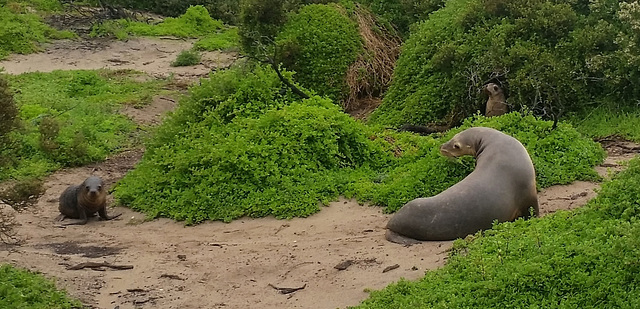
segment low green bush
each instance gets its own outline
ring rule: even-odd
[[[57,0],[5,0],[8,6],[15,5],[26,9],[29,8],[34,9],[40,12],[58,12],[62,11],[63,5],[61,1]]]
[[[525,106],[537,115],[548,116],[588,110],[593,102],[612,101],[631,107],[640,93],[640,88],[635,81],[639,76],[636,69],[640,59],[636,44],[640,34],[637,26],[640,9],[634,4],[612,0],[580,1],[450,0],[445,7],[429,15],[428,19],[420,23],[405,44],[394,74],[393,82],[381,105],[370,118],[375,123],[397,126],[407,123],[420,124],[464,117],[483,109],[486,98],[479,91],[486,81],[501,82],[508,93],[507,102],[516,110]]]
[[[56,289],[55,284],[51,281],[46,279],[40,274],[15,268],[7,264],[0,265],[0,295],[0,308],[53,308],[60,309],[83,308],[83,305],[79,301],[71,299],[65,291]]]
[[[141,102],[150,102],[152,94],[160,92],[163,82],[159,81],[135,82],[136,72],[100,70],[100,71],[56,71],[49,73],[28,73],[15,76],[7,76],[13,89],[18,90],[14,97],[19,110],[19,116],[23,123],[22,128],[11,131],[10,136],[13,141],[11,149],[13,154],[21,159],[0,167],[0,181],[13,178],[18,179],[26,177],[41,177],[61,167],[76,166],[102,160],[108,155],[129,145],[136,125],[130,120],[117,112],[123,104],[137,104]]]
[[[577,179],[598,179],[592,167],[603,160],[604,153],[599,145],[581,136],[567,124],[562,123],[553,131],[552,123],[516,113],[493,118],[478,117],[467,121],[464,125],[438,138],[417,136],[406,132],[400,133],[367,126],[349,117],[329,100],[315,96],[302,101],[285,88],[270,67],[257,66],[252,69],[241,67],[216,73],[196,87],[190,89],[191,95],[158,129],[146,146],[146,152],[140,164],[116,185],[114,195],[119,203],[147,213],[151,217],[163,216],[185,221],[190,224],[208,220],[228,221],[245,215],[257,217],[271,215],[281,218],[309,215],[319,210],[319,206],[344,195],[387,207],[387,211],[394,211],[413,198],[434,195],[460,180],[473,169],[473,159],[465,159],[461,165],[441,156],[438,151],[440,145],[458,132],[469,126],[490,126],[514,135],[528,147],[538,172],[538,184],[544,187]]]
[[[276,47],[278,51],[278,61],[282,63],[284,67],[297,73],[296,79],[302,85],[334,100],[340,100],[348,92],[345,77],[348,67],[355,62],[359,54],[363,52],[362,42],[358,30],[358,25],[348,17],[345,9],[337,4],[317,5],[306,5],[289,18],[276,38]]]
[[[197,38],[217,33],[217,31],[223,29],[223,24],[221,21],[212,19],[207,10],[204,6],[197,5],[191,7],[182,15],[175,18],[169,17],[157,24],[152,24],[124,19],[108,21],[94,26],[91,32],[91,36],[100,37],[113,35],[119,39],[126,39],[128,35],[149,36],[173,36],[181,38]]]
[[[239,47],[239,37],[237,28],[228,28],[217,33],[203,37],[194,43],[194,49],[199,50],[213,51],[217,50],[226,51],[240,48]]]
[[[498,224],[492,229],[468,239],[454,242],[454,248],[444,268],[428,272],[424,278],[415,282],[402,280],[380,291],[372,292],[370,298],[356,308],[595,308],[634,308],[640,305],[640,281],[637,274],[640,269],[637,260],[640,250],[640,159],[636,158],[629,163],[628,169],[603,185],[597,197],[589,202],[586,207],[572,212],[560,211],[543,218]]]
[[[205,7],[213,18],[221,20],[227,24],[235,25],[238,20],[240,1],[236,0],[102,0],[101,2],[111,6],[120,7],[151,12],[165,16],[177,17],[185,13],[191,6],[201,6]]]
[[[640,110],[633,108],[629,108],[603,105],[585,112],[570,116],[569,120],[578,131],[587,136],[594,138],[601,138],[615,135],[636,142],[640,142],[640,127],[636,124],[640,123]]]
[[[11,53],[27,54],[39,51],[41,50],[40,44],[53,39],[74,38],[76,35],[68,31],[58,31],[43,23],[42,18],[26,9],[18,12],[12,11],[9,6],[0,6],[0,61]]]
[[[201,56],[199,52],[192,50],[184,50],[177,56],[176,60],[171,63],[171,66],[175,67],[184,66],[191,66],[199,64],[201,59]]]

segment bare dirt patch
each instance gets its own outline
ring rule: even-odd
[[[110,256],[119,253],[122,249],[117,247],[112,247],[96,246],[79,244],[79,243],[71,241],[66,241],[66,242],[46,244],[44,245],[39,245],[34,248],[39,249],[50,249],[57,254],[62,255],[79,255],[83,257],[92,258],[96,258]]]

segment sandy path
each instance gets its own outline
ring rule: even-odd
[[[94,308],[332,308],[356,305],[368,296],[364,289],[379,289],[402,278],[414,280],[422,277],[425,271],[443,266],[451,242],[428,242],[408,248],[384,241],[384,227],[389,217],[377,207],[361,206],[352,201],[337,201],[311,217],[288,220],[269,218],[236,220],[230,223],[208,222],[191,228],[167,219],[144,221],[144,216],[125,208],[110,209],[111,213],[123,213],[122,218],[107,222],[93,220],[88,225],[58,228],[52,223],[57,214],[57,198],[68,185],[81,183],[88,175],[98,175],[111,185],[133,167],[140,158],[141,151],[128,151],[99,164],[60,171],[49,177],[45,185],[47,189],[36,205],[16,215],[19,224],[18,233],[24,241],[20,246],[0,247],[0,261],[41,272],[57,281],[73,295]],[[166,76],[172,72],[187,79],[206,74],[213,67],[229,65],[222,61],[212,60],[210,64],[200,67],[172,68],[167,65],[187,42],[171,40],[135,39],[128,42],[109,42],[99,48],[81,48],[90,43],[72,42],[69,50],[57,42],[47,53],[25,56],[14,56],[0,64],[14,74],[36,69],[44,71],[56,69],[115,67],[142,70],[153,76]],[[542,214],[579,207],[595,195],[596,183],[578,182],[567,186],[556,186],[539,193]],[[169,99],[157,98],[151,105],[139,110],[123,112],[140,122],[158,123],[158,116],[175,105]],[[66,270],[67,266],[88,261],[133,265],[132,270]],[[616,170],[621,168],[615,161],[630,159],[634,154],[612,150],[604,166]],[[270,284],[277,287],[306,287],[288,295],[278,293]],[[354,263],[343,271],[333,266],[351,259]],[[384,273],[383,269],[396,264],[397,268]],[[606,174],[606,167],[600,167],[599,172]]]
[[[185,40],[154,38],[133,38],[126,41],[98,40],[79,40],[75,41],[65,40],[55,41],[49,45],[46,51],[41,53],[25,55],[12,55],[5,60],[0,62],[0,67],[4,67],[6,72],[12,74],[21,74],[27,72],[49,72],[55,70],[94,69],[106,68],[115,69],[132,69],[144,72],[156,78],[164,78],[171,75],[175,78],[182,79],[192,79],[205,76],[213,69],[229,66],[237,57],[235,53],[211,52],[203,52],[201,63],[195,66],[181,67],[171,67],[170,63],[175,60],[178,54],[183,50],[191,48],[193,40]]]

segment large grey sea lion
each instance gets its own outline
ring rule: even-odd
[[[403,206],[390,220],[387,225],[386,239],[392,242],[410,244],[426,240],[450,240],[463,237],[491,227],[494,220],[499,222],[512,221],[520,217],[530,217],[532,208],[534,216],[538,216],[538,204],[534,166],[524,146],[516,139],[497,130],[483,127],[474,127],[459,133],[446,143],[441,146],[440,151],[444,156],[453,157],[468,155],[476,156],[476,166],[473,172],[456,184],[439,194],[432,197],[414,199]]]
[[[64,190],[59,199],[59,210],[61,214],[58,218],[59,222],[63,220],[67,217],[74,219],[78,219],[62,225],[83,225],[87,223],[89,216],[94,216],[97,212],[102,219],[109,220],[119,217],[121,214],[113,216],[108,216],[106,212],[106,201],[107,191],[101,178],[94,176],[90,176],[80,185],[73,185]]]

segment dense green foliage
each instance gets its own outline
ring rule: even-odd
[[[640,37],[639,7],[635,4],[610,0],[580,1],[451,0],[418,26],[405,44],[394,75],[394,80],[381,106],[372,116],[373,122],[391,125],[399,125],[407,122],[421,124],[440,120],[454,114],[469,115],[482,108],[486,98],[478,92],[484,82],[496,76],[507,88],[509,94],[508,103],[515,107],[526,106],[540,116],[560,111],[579,111],[594,101],[634,102],[640,93],[640,88],[637,83],[639,54],[636,43]]]
[[[44,278],[40,275],[32,272],[15,268],[7,264],[0,265],[0,308],[27,308],[50,309],[84,308],[79,301],[70,299],[65,291],[57,290],[53,282]]]
[[[336,4],[318,5],[306,5],[297,13],[291,16],[276,39],[279,61],[288,69],[296,72],[296,80],[306,87],[335,100],[341,99],[347,88],[345,77],[348,68],[357,58],[362,51],[362,44],[357,24],[348,17],[344,8]]]
[[[205,7],[201,6],[192,6],[182,15],[175,18],[169,17],[157,24],[153,24],[123,19],[108,21],[95,25],[92,29],[91,35],[100,37],[113,35],[119,39],[126,39],[128,35],[151,36],[173,36],[183,38],[194,38],[201,37],[217,33],[217,31],[223,28],[223,24],[221,21],[212,19]]]
[[[140,82],[134,80],[135,73],[124,71],[105,71],[56,71],[49,73],[29,73],[16,76],[7,76],[12,87],[19,90],[15,95],[20,117],[23,121],[22,128],[11,132],[9,137],[14,141],[12,149],[3,149],[14,153],[13,163],[0,167],[0,180],[5,180],[10,178],[39,177],[63,166],[74,166],[102,160],[109,154],[128,145],[130,137],[136,126],[128,119],[116,111],[124,104],[140,105],[150,102],[152,95],[159,92],[162,82],[156,81]]]
[[[428,272],[425,278],[417,282],[401,281],[371,295],[359,308],[635,308],[640,306],[640,285],[638,257],[640,248],[640,160],[636,158],[630,162],[629,167],[613,180],[604,184],[597,197],[589,202],[585,208],[572,212],[561,211],[541,219],[499,224],[471,241],[459,240],[454,243],[454,249],[445,268]]]
[[[238,28],[227,28],[217,33],[206,36],[200,39],[194,43],[194,49],[199,50],[213,51],[216,50],[226,51],[239,48],[239,40]]]
[[[240,33],[242,49],[249,54],[258,54],[260,45],[268,45],[272,44],[276,36],[287,20],[288,16],[296,12],[303,6],[309,4],[323,4],[337,1],[333,0],[243,0],[241,6],[239,21]]]
[[[430,13],[444,6],[445,0],[361,0],[355,1],[366,5],[375,13],[390,22],[404,37],[409,35],[410,26],[419,21],[425,20]]]
[[[171,63],[171,66],[175,67],[182,66],[191,66],[199,64],[201,59],[201,55],[196,51],[190,50],[184,50],[177,56],[176,60]]]
[[[30,11],[29,8],[19,3],[10,2],[12,5],[4,5],[0,6],[0,60],[4,58],[11,53],[27,54],[42,50],[38,44],[46,42],[51,39],[72,38],[76,36],[72,33],[67,31],[58,31],[43,23],[42,18]],[[42,3],[48,3],[44,1]]]
[[[315,96],[303,101],[287,92],[271,68],[258,66],[252,70],[242,67],[216,73],[208,80],[202,80],[200,86],[190,89],[191,95],[158,130],[146,146],[147,150],[140,164],[117,184],[114,194],[120,203],[142,211],[152,217],[163,216],[185,221],[190,224],[208,220],[231,220],[245,215],[287,217],[308,215],[320,210],[320,205],[343,195],[385,206],[392,212],[413,198],[436,194],[460,180],[473,169],[472,159],[462,160],[467,164],[458,164],[439,155],[438,149],[440,145],[465,127],[481,125],[498,128],[517,137],[528,147],[537,168],[539,184],[545,186],[580,179],[593,179],[597,177],[592,167],[603,159],[604,153],[596,143],[582,137],[568,125],[561,123],[557,129],[551,130],[552,123],[514,113],[495,118],[478,117],[440,138],[424,137],[372,128],[354,120],[343,112],[329,100]]]

